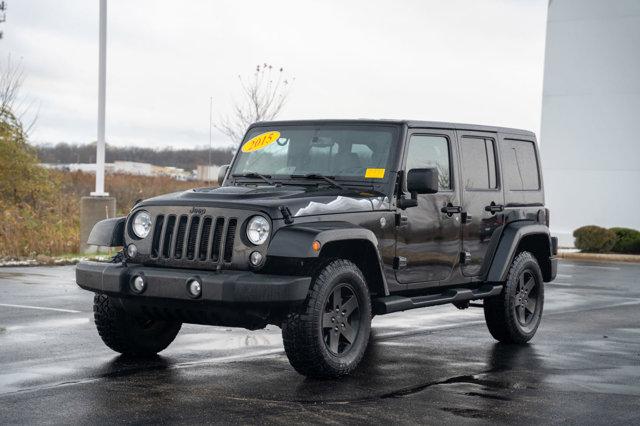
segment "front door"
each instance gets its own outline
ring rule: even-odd
[[[480,275],[490,242],[495,230],[503,224],[504,216],[502,212],[504,207],[504,198],[501,186],[496,142],[498,136],[494,133],[458,131],[458,144],[460,152],[460,167],[462,194],[462,217],[461,215],[463,242],[462,271],[465,276],[471,277]]]
[[[454,160],[457,156],[454,131],[430,130],[421,130],[415,129],[409,136],[403,163],[405,173],[414,168],[437,168],[439,173],[439,191],[435,194],[418,194],[418,206],[400,210],[396,248],[396,279],[402,284],[406,284],[409,289],[433,286],[449,278],[458,263],[460,248],[460,214],[441,212],[442,208],[448,206],[460,206],[459,192],[455,183],[456,169]]]

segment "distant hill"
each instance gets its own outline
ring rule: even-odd
[[[172,166],[189,170],[194,170],[199,165],[206,165],[208,161],[209,150],[205,148],[197,149],[175,149],[171,148],[157,149],[134,147],[119,147],[107,145],[106,150],[106,162],[123,161],[131,161],[154,164],[160,166]],[[96,159],[96,144],[77,144],[59,143],[55,145],[40,145],[34,146],[40,162],[56,164],[81,163],[93,163]],[[234,150],[230,148],[214,148],[211,153],[211,162],[215,165],[228,164],[232,159]]]

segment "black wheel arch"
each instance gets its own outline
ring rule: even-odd
[[[362,272],[367,282],[371,293],[380,296],[390,295],[384,273],[382,260],[378,248],[378,239],[371,230],[347,222],[331,221],[304,223],[292,225],[279,229],[272,238],[267,252],[268,256],[317,260],[336,258],[340,258],[352,261]],[[314,251],[312,245],[315,240],[320,243],[320,251]]]
[[[87,240],[87,244],[108,247],[116,247],[124,245],[124,237],[126,216],[101,220],[94,225]]]
[[[502,282],[506,280],[509,270],[511,264],[518,254],[524,251],[530,252],[536,259],[541,269],[544,281],[548,282],[554,279],[554,270],[552,266],[553,248],[550,233],[548,227],[532,221],[518,221],[507,224],[500,234],[500,238],[491,257],[487,257],[488,264],[485,270],[487,271],[484,280],[490,282]]]

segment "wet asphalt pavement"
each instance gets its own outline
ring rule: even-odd
[[[158,357],[141,362],[120,357],[102,344],[92,321],[92,295],[75,286],[73,267],[0,268],[0,424],[145,422],[150,423],[324,423],[347,424],[384,423],[509,423],[640,424],[640,265],[561,262],[557,281],[547,285],[543,323],[531,343],[523,346],[497,345],[486,329],[481,309],[473,308],[461,311],[449,306],[423,309],[374,318],[372,346],[359,370],[353,376],[340,380],[309,380],[299,375],[287,364],[278,327],[252,332],[239,329],[185,325],[174,343]]]

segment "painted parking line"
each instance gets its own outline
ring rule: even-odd
[[[559,278],[572,278],[573,276],[574,275],[562,274],[557,274],[556,277]]]
[[[18,308],[27,309],[40,310],[60,312],[69,313],[82,313],[82,311],[73,310],[47,307],[30,306],[26,305],[8,304],[4,304],[0,303],[0,306],[3,307]]]

